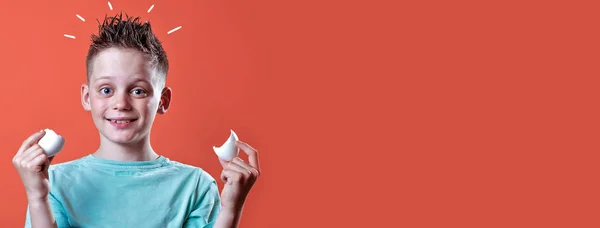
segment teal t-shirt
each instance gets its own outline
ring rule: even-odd
[[[121,162],[97,158],[90,154],[79,159],[59,164],[51,165],[49,169],[49,180],[51,188],[49,198],[52,210],[59,228],[66,227],[141,227],[145,228],[164,227],[212,227],[221,208],[219,192],[215,179],[206,172],[200,168],[180,163],[161,156],[157,160],[138,162]],[[25,227],[31,227],[29,210],[28,206]]]

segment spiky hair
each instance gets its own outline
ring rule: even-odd
[[[122,12],[114,16],[110,17],[106,16],[103,22],[98,21],[98,35],[91,34],[91,41],[86,60],[87,78],[89,82],[93,70],[92,68],[94,58],[102,51],[111,47],[130,48],[137,50],[143,53],[150,63],[150,67],[163,76],[163,81],[166,80],[166,76],[168,71],[169,66],[166,53],[163,48],[161,43],[152,31],[151,26],[149,22],[140,22],[140,17],[129,17],[126,13],[124,18]]]

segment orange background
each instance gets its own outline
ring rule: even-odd
[[[575,1],[390,1],[284,1],[262,0],[240,1],[148,1],[114,0],[112,13],[104,0],[60,0],[52,1],[1,1],[0,8],[2,83],[0,148],[2,179],[0,211],[3,227],[21,227],[25,219],[26,195],[11,160],[24,138],[41,128],[53,128],[68,141],[54,163],[76,159],[95,151],[99,138],[90,116],[80,106],[79,87],[85,79],[85,57],[90,33],[96,32],[96,19],[121,11],[150,20],[168,52],[171,65],[168,83],[173,89],[173,106],[166,115],[157,118],[152,135],[153,146],[165,157],[202,167],[217,179],[221,168],[210,147],[223,143],[232,127],[242,139],[259,150],[263,174],[253,188],[242,217],[241,227],[599,227],[598,113],[599,40],[598,5]],[[167,31],[181,25],[182,29],[167,36]],[[75,40],[62,37],[65,33],[77,36]],[[85,24],[74,14],[85,17]]]

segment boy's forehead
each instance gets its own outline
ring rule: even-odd
[[[93,60],[92,69],[91,81],[102,80],[144,80],[151,81],[152,72],[149,66],[149,62],[144,57],[142,53],[134,49],[114,48],[109,48],[99,53]]]

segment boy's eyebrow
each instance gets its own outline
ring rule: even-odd
[[[112,77],[108,76],[101,76],[103,77],[99,77],[94,80],[95,81],[97,81],[103,79],[109,79]]]
[[[137,78],[133,78],[135,79],[134,83],[136,82],[140,82],[140,81],[148,83],[150,83],[150,81],[142,77],[135,77]],[[111,76],[101,76],[103,77],[99,77],[94,80],[95,81],[106,79],[110,79],[113,77]]]

